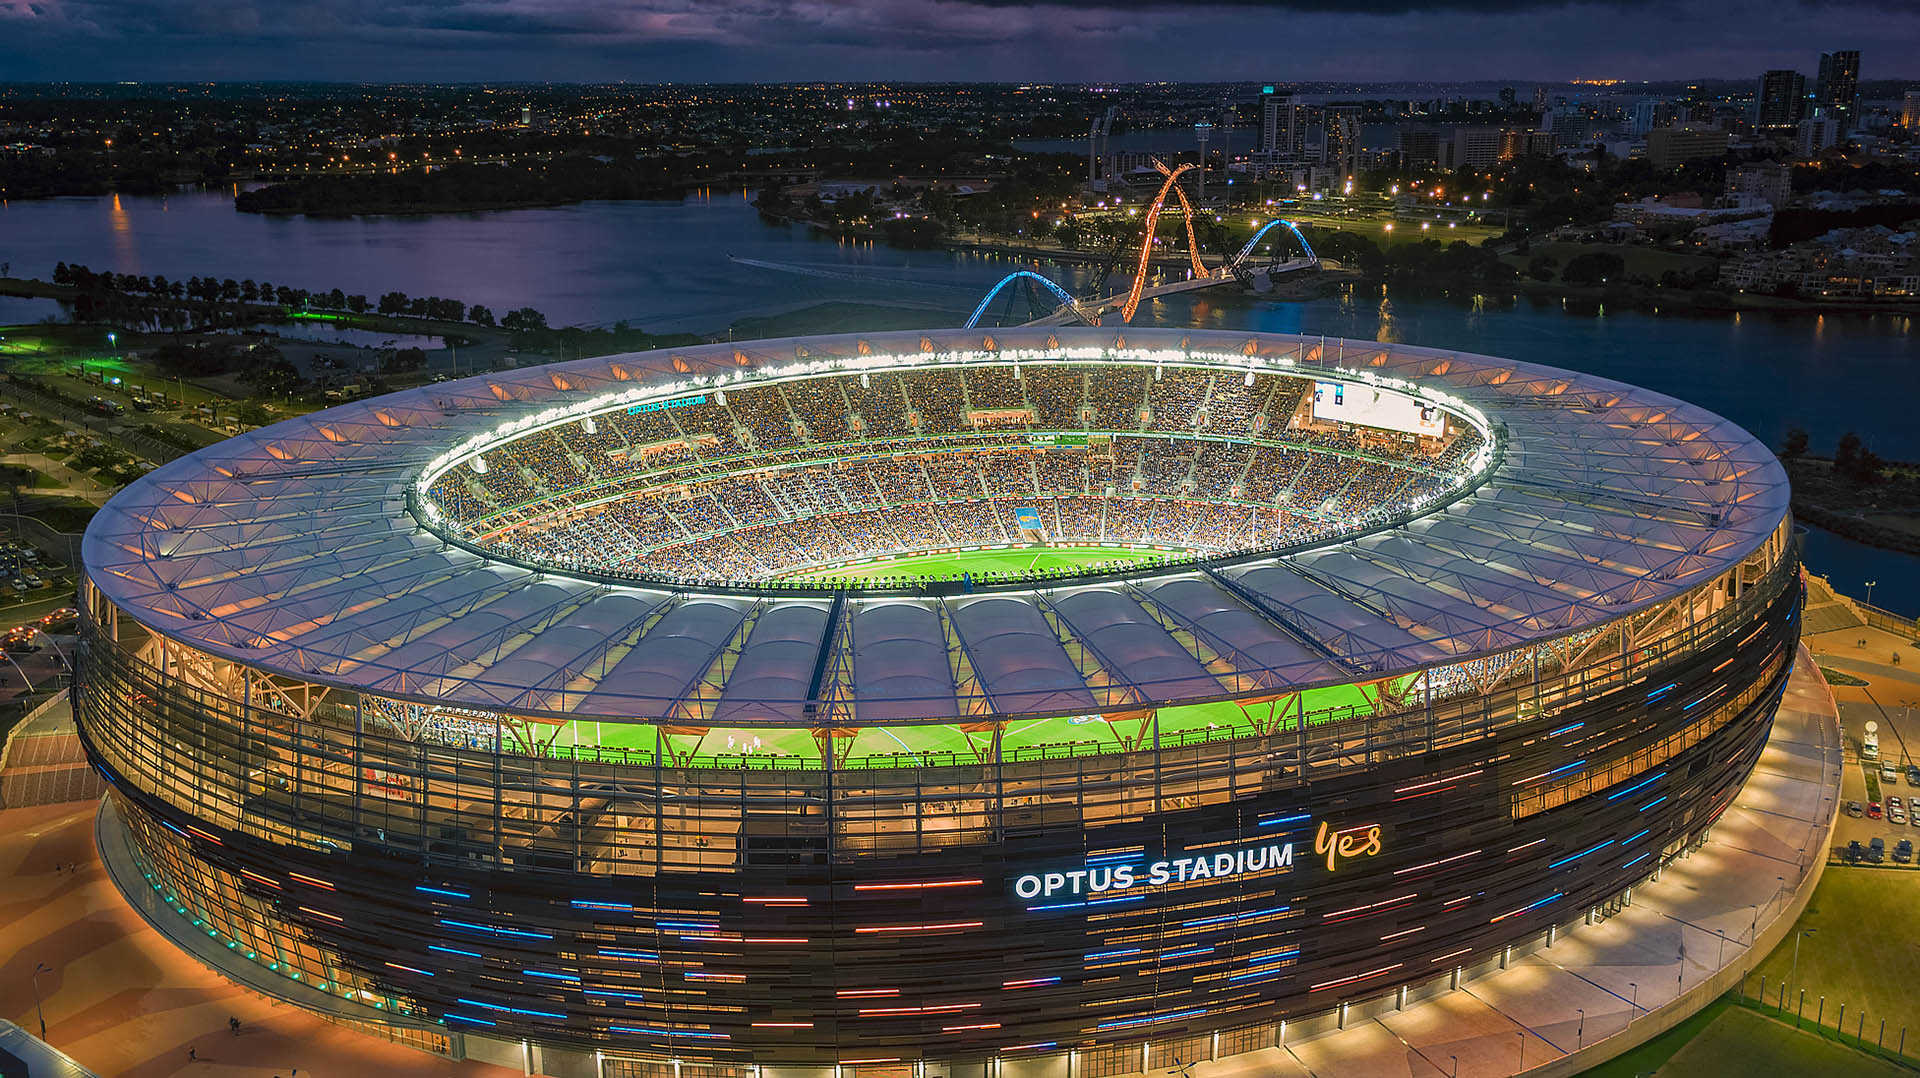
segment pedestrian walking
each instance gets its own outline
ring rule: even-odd
[[[189,1049],[189,1062],[197,1061],[197,1054],[194,1047],[190,1046]]]

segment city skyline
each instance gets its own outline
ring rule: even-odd
[[[1371,82],[1401,80],[1744,79],[1781,67],[1813,73],[1822,50],[1866,46],[1865,79],[1920,78],[1920,10],[1882,0],[1766,0],[1737,9],[1707,0],[1658,5],[1638,0],[1562,3],[1529,0],[1331,3],[1327,0],[1256,4],[1225,0],[1188,7],[1117,0],[1075,6],[974,0],[837,5],[808,0],[651,0],[608,6],[581,0],[457,0],[378,6],[351,0],[324,0],[287,10],[253,0],[177,5],[142,0],[0,0],[0,71],[23,81],[201,80],[770,82],[823,80],[1120,81],[1277,78]],[[1221,51],[1214,39],[1230,18],[1236,42],[1271,41],[1271,47]]]

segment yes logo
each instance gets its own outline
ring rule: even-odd
[[[1338,868],[1341,859],[1377,855],[1381,849],[1381,827],[1377,824],[1340,831],[1331,831],[1327,823],[1322,821],[1316,834],[1314,846],[1316,854],[1324,855],[1329,872]]]

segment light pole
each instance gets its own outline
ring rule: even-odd
[[[1584,1008],[1576,1008],[1577,1012],[1579,1016],[1577,1030],[1577,1050],[1583,1049],[1584,1033]]]
[[[1877,585],[1877,581],[1872,580],[1864,581],[1866,592],[1865,604],[1871,606],[1871,597],[1872,589]]]
[[[1637,982],[1630,982],[1630,988],[1632,996],[1632,1010],[1630,1013],[1637,1013],[1638,1009],[1637,1000]]]
[[[1801,940],[1817,932],[1817,928],[1801,930],[1796,936],[1794,953],[1788,981],[1794,984],[1794,978],[1797,973],[1797,963]]]
[[[1524,1055],[1525,1039],[1526,1035],[1524,1030],[1518,1032],[1519,1040],[1519,1064],[1518,1071],[1524,1071]]]
[[[53,972],[43,963],[37,963],[32,975],[36,1006],[36,1014],[38,1018],[41,1040],[46,1040],[47,1032],[38,980],[39,974]]]
[[[1450,1058],[1452,1061],[1452,1078],[1458,1078],[1458,1059],[1457,1055],[1451,1055]]]

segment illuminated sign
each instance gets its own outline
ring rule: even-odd
[[[1081,868],[1024,874],[1013,879],[1014,896],[1023,900],[1061,899],[1069,901],[1138,888],[1150,888],[1208,880],[1218,881],[1259,872],[1290,869],[1294,866],[1294,842],[1255,844],[1231,850],[1168,858],[1147,863],[1142,856],[1122,860],[1106,854]],[[1350,859],[1377,855],[1382,847],[1380,826],[1374,823],[1336,831],[1322,821],[1314,838],[1314,853],[1323,858],[1329,871],[1336,871]]]
[[[1042,517],[1037,507],[1016,507],[1014,510],[1017,528],[1024,530],[1043,530],[1044,526]]]
[[[1023,875],[1014,881],[1014,893],[1022,899],[1049,898],[1062,894],[1076,896],[1124,890],[1137,886],[1160,886],[1206,879],[1222,879],[1258,871],[1292,867],[1294,845],[1290,842],[1242,848],[1238,850],[1163,860],[1144,865],[1124,864],[1093,866],[1072,870]]]
[[[1313,392],[1312,417],[1317,420],[1340,422],[1439,438],[1445,434],[1445,418],[1438,407],[1403,393],[1368,384],[1317,381]]]
[[[687,407],[703,403],[708,399],[705,394],[662,401],[647,402],[631,406],[627,411],[628,415]]]
[[[1051,433],[1030,433],[1027,437],[1027,444],[1037,446],[1073,446],[1084,447],[1088,445],[1090,438],[1085,434]]]

